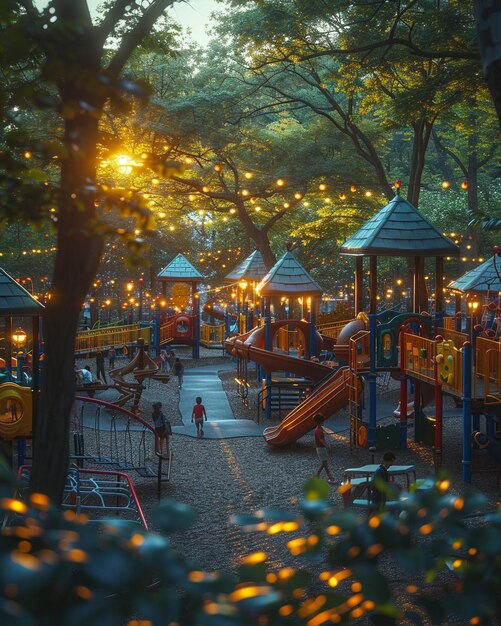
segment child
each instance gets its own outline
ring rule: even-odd
[[[203,424],[203,417],[207,422],[207,417],[204,405],[202,403],[202,397],[196,397],[196,403],[193,408],[191,422],[195,421],[197,432],[197,437],[204,437]]]
[[[325,439],[325,433],[322,425],[325,419],[322,414],[317,414],[314,418],[316,425],[314,433],[315,439],[315,444],[317,455],[322,464],[317,471],[317,477],[320,477],[322,470],[325,470],[328,477],[328,484],[336,484],[330,472],[328,465],[328,453],[331,449]]]
[[[168,452],[170,447],[170,437],[172,434],[172,430],[170,422],[165,416],[162,411],[162,402],[156,402],[152,405],[153,407],[152,417],[155,429],[160,439],[160,454],[163,450],[163,444],[165,440],[166,452]]]
[[[181,362],[179,358],[175,358],[174,367],[173,365],[172,371],[175,376],[177,376],[178,380],[178,387],[181,388],[183,383],[184,371],[184,366]]]

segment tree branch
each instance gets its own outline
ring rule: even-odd
[[[117,77],[127,62],[132,53],[150,33],[152,28],[158,19],[167,8],[175,3],[177,0],[154,0],[147,8],[142,15],[133,29],[124,35],[118,50],[112,58],[108,66],[108,71],[113,77]]]

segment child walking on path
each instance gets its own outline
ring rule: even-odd
[[[317,455],[321,463],[321,464],[317,472],[317,477],[320,477],[322,470],[325,470],[328,477],[328,484],[335,484],[334,479],[330,472],[328,465],[328,453],[331,449],[325,439],[325,433],[322,425],[325,420],[322,414],[317,414],[314,418],[316,425],[314,433],[315,439],[315,444]]]
[[[203,424],[203,418],[207,421],[207,417],[204,405],[202,403],[202,397],[196,397],[196,403],[193,408],[191,422],[195,421],[197,432],[197,437],[204,437]]]
[[[177,376],[178,380],[178,387],[181,388],[183,383],[184,371],[184,366],[181,362],[179,358],[176,358],[174,364],[173,368],[172,370],[174,375]]]
[[[170,437],[172,434],[172,430],[170,422],[166,417],[162,411],[162,402],[155,402],[152,406],[153,408],[152,417],[155,429],[160,439],[160,453],[163,454],[163,445],[165,441],[166,452],[168,453],[170,448]]]

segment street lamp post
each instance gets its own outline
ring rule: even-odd
[[[480,303],[475,299],[468,302],[468,307],[470,311],[470,338],[473,345],[474,338],[474,329],[476,317],[476,313]]]

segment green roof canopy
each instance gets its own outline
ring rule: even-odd
[[[456,280],[452,282],[446,287],[457,292],[463,293],[471,291],[493,291],[497,292],[501,291],[501,258],[494,256],[489,259],[474,269],[466,273]]]
[[[321,296],[323,292],[322,288],[313,279],[297,260],[291,252],[287,251],[275,264],[264,277],[256,288],[260,296]]]
[[[423,216],[408,202],[397,193],[393,200],[370,219],[340,247],[341,254],[364,256],[402,256],[406,257],[423,256],[459,256],[459,248],[450,240],[444,236]]]
[[[266,275],[267,271],[261,252],[257,250],[255,250],[235,268],[230,273],[225,276],[224,280],[228,282],[237,282],[241,280],[259,281]]]
[[[203,280],[203,276],[186,258],[183,254],[178,253],[176,257],[164,268],[158,273],[157,278],[164,281],[169,282],[185,281],[187,282]]]
[[[0,315],[6,317],[16,315],[22,315],[31,316],[36,315],[41,316],[46,308],[37,300],[23,287],[0,267]]]

